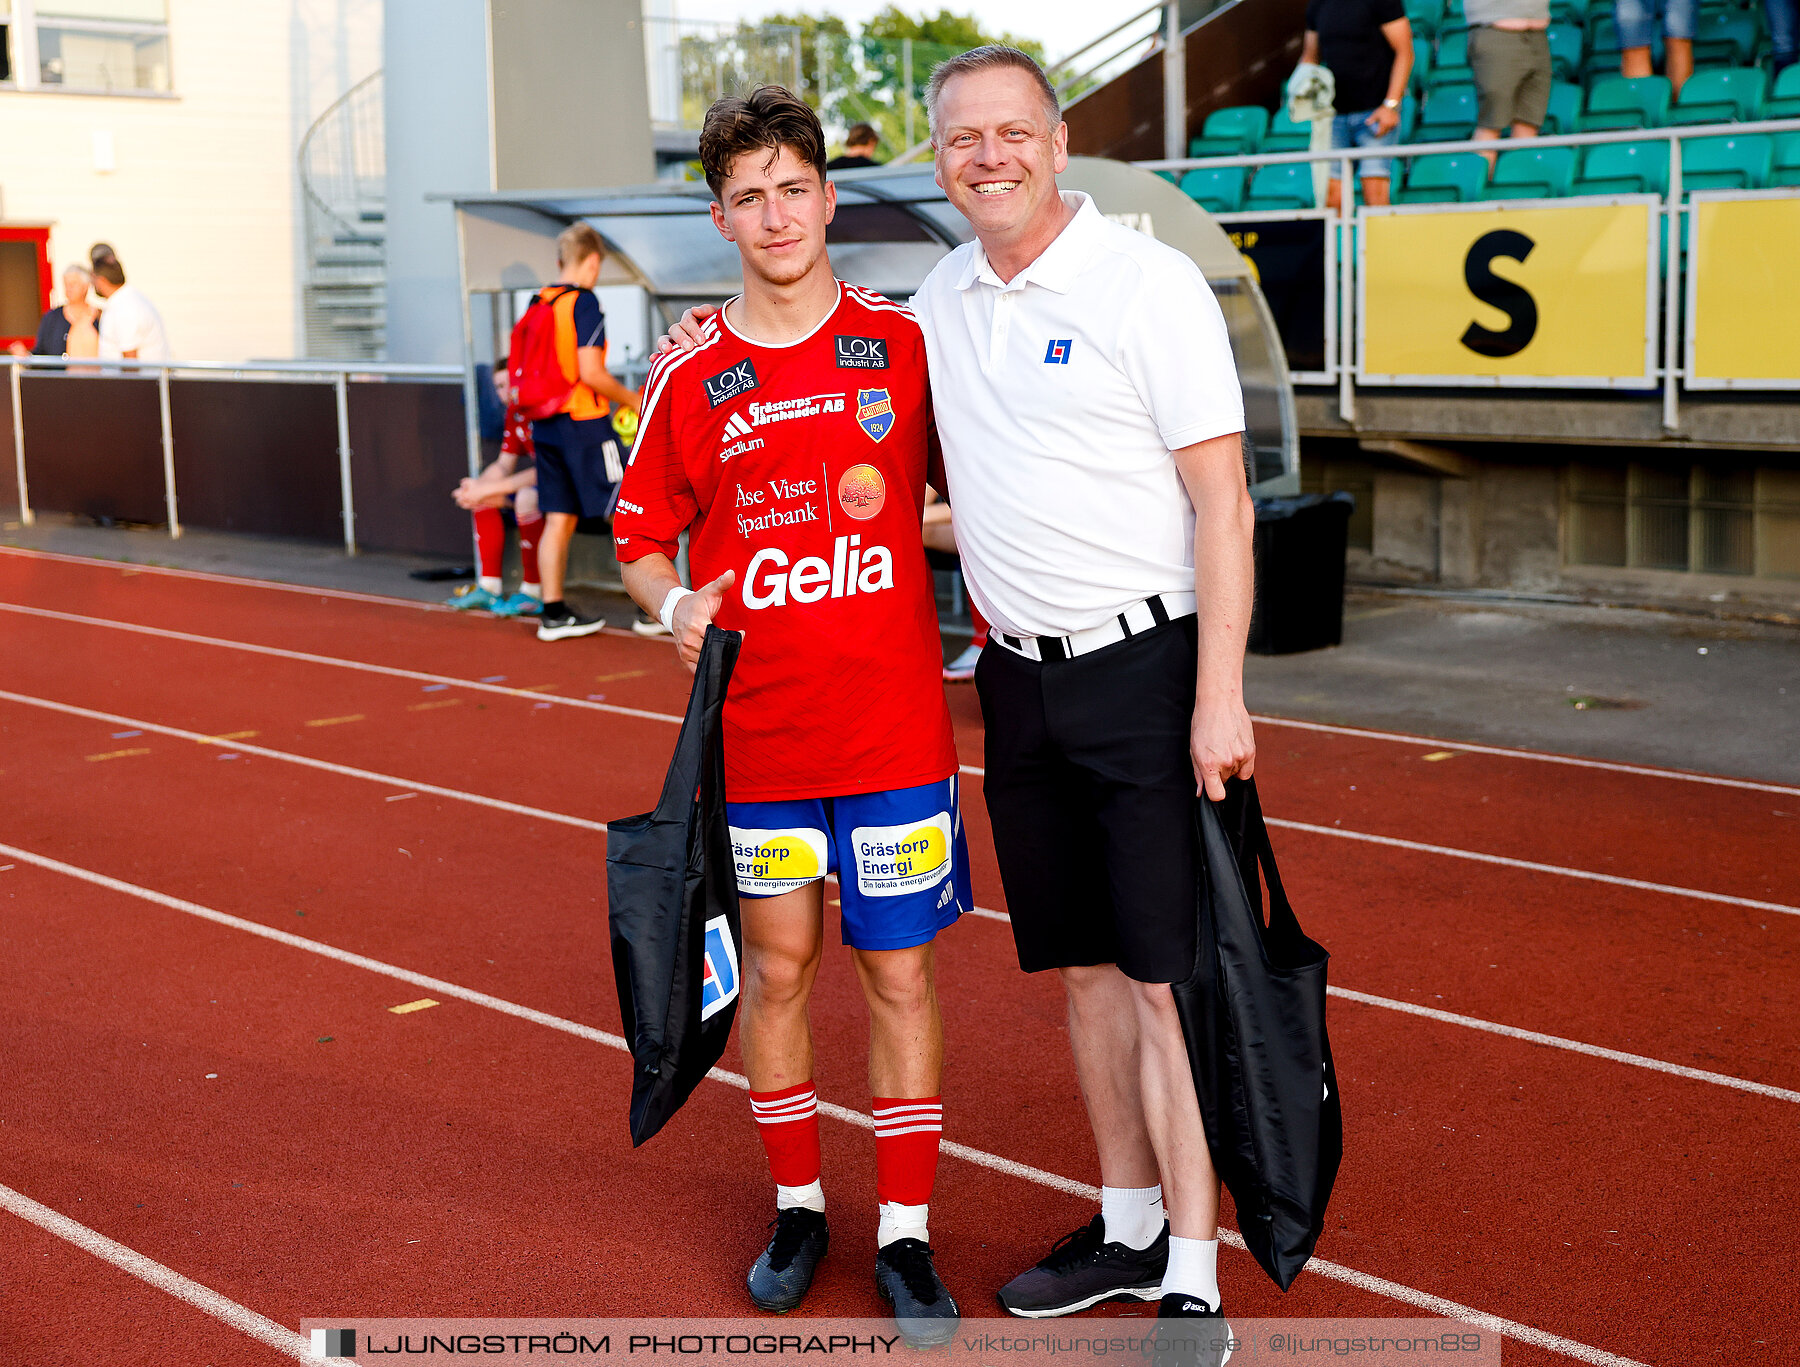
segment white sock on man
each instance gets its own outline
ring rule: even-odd
[[[479,577],[478,583],[481,589],[496,596],[500,596],[503,588],[503,579],[497,576],[484,576]]]
[[[1162,1199],[1162,1188],[1160,1184],[1148,1188],[1128,1189],[1102,1186],[1102,1208],[1106,1240],[1140,1251],[1148,1247],[1161,1233],[1166,1217]]]
[[[777,1185],[777,1211],[798,1207],[802,1207],[821,1213],[826,1211],[821,1181],[816,1179],[805,1186],[789,1186]]]
[[[1177,1293],[1204,1300],[1215,1310],[1222,1308],[1216,1270],[1219,1241],[1184,1238],[1171,1235],[1169,1242],[1169,1258],[1161,1289],[1163,1296]]]
[[[928,1204],[909,1205],[896,1202],[881,1202],[879,1206],[878,1249],[902,1238],[913,1238],[929,1244],[928,1225]]]

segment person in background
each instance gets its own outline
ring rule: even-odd
[[[949,504],[940,498],[934,489],[927,487],[922,533],[928,561],[933,570],[960,571],[953,515]],[[972,680],[982,650],[987,644],[989,628],[979,609],[971,599],[969,609],[974,630],[970,644],[952,661],[944,666],[943,677],[946,682],[964,682]]]
[[[170,361],[171,354],[163,323],[154,305],[136,286],[128,285],[120,259],[102,244],[96,244],[93,266],[93,288],[103,301],[98,332],[98,355],[103,359],[138,359],[154,361]]]
[[[1391,146],[1399,142],[1400,111],[1413,67],[1412,33],[1402,0],[1308,0],[1301,63],[1321,64],[1332,72],[1336,88],[1332,148]],[[1390,202],[1391,160],[1373,156],[1356,163],[1363,203],[1382,206]],[[1327,205],[1336,209],[1341,203],[1340,163],[1333,163]]]
[[[869,123],[856,123],[846,133],[845,152],[826,163],[826,171],[867,168],[880,164],[873,157],[879,145],[879,137],[875,129]]]
[[[63,273],[62,282],[65,302],[48,310],[41,318],[33,345],[28,348],[21,343],[14,343],[8,348],[13,355],[94,357],[98,354],[97,310],[89,300],[90,276],[88,270],[72,264]]]
[[[1553,72],[1548,38],[1549,0],[1465,0],[1465,14],[1469,24],[1468,53],[1478,93],[1479,107],[1474,139],[1497,140],[1510,128],[1513,139],[1536,137],[1546,117]],[[1484,152],[1491,172],[1497,159],[1496,152]]]
[[[1666,48],[1665,73],[1676,98],[1694,68],[1693,44],[1698,10],[1698,0],[1615,0],[1614,9],[1621,50],[1621,73],[1628,78],[1652,75],[1652,46],[1657,20],[1660,15]]]
[[[1764,0],[1766,14],[1772,50],[1770,68],[1772,77],[1800,60],[1800,0]]]
[[[476,477],[465,477],[451,494],[455,502],[473,515],[479,561],[478,583],[463,588],[448,600],[448,606],[460,610],[484,609],[501,616],[536,616],[542,611],[542,590],[538,566],[537,545],[545,524],[538,505],[530,423],[520,414],[511,391],[507,358],[501,357],[495,364],[492,381],[506,413],[499,456]],[[503,591],[502,566],[505,535],[505,513],[511,510],[518,529],[522,580],[520,590],[508,597]]]

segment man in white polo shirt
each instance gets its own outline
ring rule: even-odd
[[[1028,1318],[1066,1315],[1108,1299],[1158,1300],[1160,1317],[1218,1317],[1217,1230],[1219,1191],[1169,983],[1188,978],[1195,958],[1194,793],[1223,798],[1223,779],[1253,772],[1254,742],[1242,694],[1242,661],[1252,603],[1252,513],[1243,461],[1241,393],[1221,313],[1204,279],[1186,255],[1102,217],[1085,195],[1059,193],[1054,177],[1067,166],[1067,130],[1044,72],[1023,52],[990,45],[939,65],[927,90],[938,182],[978,235],[942,259],[911,300],[926,342],[934,407],[970,593],[994,627],[976,675],[986,726],[985,792],[1022,969],[1058,969],[1069,1001],[1069,1039],[1102,1166],[1102,1212],[998,1293],[1008,1311]],[[699,340],[693,312],[668,339],[685,347]]]
[[[1224,777],[1251,774],[1255,746],[1242,694],[1242,661],[1252,602],[1252,513],[1243,460],[1243,400],[1222,316],[1202,275],[1185,254],[1104,218],[1085,195],[1058,193],[1068,136],[1051,86],[1032,59],[1007,47],[980,47],[938,66],[927,91],[938,182],[978,235],[939,263],[911,300],[926,339],[936,413],[969,591],[994,628],[976,677],[987,727],[985,791],[1022,969],[1058,969],[1068,993],[1071,1049],[1100,1154],[1103,1213],[1000,1291],[1001,1303],[1018,1316],[1056,1316],[1120,1296],[1159,1301],[1162,1318],[1220,1315],[1216,1268],[1219,1193],[1169,983],[1189,977],[1195,958],[1195,788],[1222,799]]]

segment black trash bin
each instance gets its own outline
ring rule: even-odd
[[[1293,653],[1337,645],[1341,642],[1347,529],[1355,498],[1350,493],[1341,491],[1326,495],[1313,494],[1257,499],[1254,546],[1256,585],[1255,606],[1249,630],[1248,650],[1266,655]]]

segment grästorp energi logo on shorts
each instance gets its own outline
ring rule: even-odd
[[[858,888],[865,897],[901,896],[933,887],[952,874],[951,818],[948,812],[939,812],[924,820],[883,827],[857,827],[852,832]]]
[[[705,1021],[738,998],[740,982],[736,949],[726,916],[717,916],[706,922],[703,967],[701,1020]]]
[[[857,404],[856,420],[867,435],[877,443],[886,437],[895,422],[889,389],[858,389],[856,398]]]
[[[731,827],[731,834],[737,881],[740,892],[770,897],[793,890],[826,875],[828,862],[828,850],[824,833],[810,828],[766,829]]]

